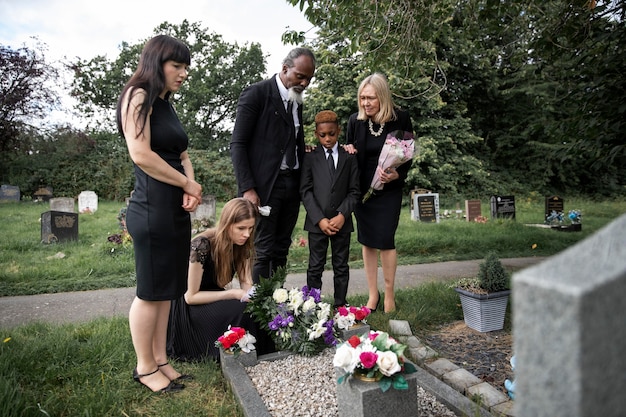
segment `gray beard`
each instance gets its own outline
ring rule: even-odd
[[[302,93],[296,91],[294,88],[290,88],[288,91],[288,99],[294,101],[299,104],[303,104],[303,100]]]

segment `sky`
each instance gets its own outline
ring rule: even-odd
[[[0,0],[0,44],[15,49],[24,46],[34,46],[31,36],[37,36],[39,40],[47,45],[46,60],[51,61],[78,58],[88,60],[98,55],[105,55],[112,61],[119,53],[119,45],[124,41],[133,44],[150,37],[157,26],[166,21],[173,24],[179,24],[186,19],[222,36],[226,42],[240,44],[258,42],[267,57],[267,77],[279,71],[284,57],[295,45],[282,45],[281,34],[288,29],[307,32],[312,37],[312,26],[296,6],[292,6],[285,0],[111,0],[104,1],[66,0]]]

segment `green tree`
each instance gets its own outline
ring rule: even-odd
[[[225,42],[221,36],[201,27],[199,23],[190,23],[185,20],[179,26],[164,22],[154,30],[154,34],[169,34],[185,42],[190,48],[192,56],[188,79],[174,99],[178,114],[190,138],[192,148],[218,150],[228,145],[230,137],[230,128],[234,120],[238,96],[244,87],[261,79],[265,71],[265,58],[258,43],[242,46]],[[123,43],[118,57],[112,61],[100,55],[88,61],[80,60],[71,64],[75,77],[71,92],[79,101],[80,110],[87,115],[105,115],[105,122],[96,127],[114,130],[114,110],[121,89],[136,67],[144,42],[134,45]]]

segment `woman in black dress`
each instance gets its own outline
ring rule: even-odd
[[[395,233],[399,222],[404,182],[411,164],[409,160],[397,168],[390,168],[385,171],[377,171],[378,159],[388,133],[398,130],[413,132],[411,121],[408,113],[395,107],[387,80],[383,74],[375,73],[362,80],[358,90],[358,102],[359,112],[351,115],[348,122],[346,133],[347,143],[346,148],[351,154],[356,152],[360,173],[360,183],[362,195],[366,194],[375,175],[379,176],[384,186],[382,190],[377,191],[363,203],[359,202],[355,210],[358,240],[362,245],[362,253],[368,285],[369,297],[367,306],[375,311],[381,301],[377,283],[378,265],[378,251],[380,255],[384,280],[384,312],[395,311],[395,302],[394,285],[397,266],[397,255],[395,247]]]
[[[257,209],[248,199],[236,198],[225,204],[217,227],[204,231],[192,240],[189,261],[188,289],[184,296],[173,302],[170,316],[168,336],[168,354],[178,359],[191,361],[209,358],[219,360],[219,351],[214,342],[227,330],[229,325],[244,328],[257,338],[262,340],[252,319],[244,310],[253,287],[252,278],[252,267],[254,259],[254,240],[253,236],[257,215]],[[224,289],[233,279],[236,272],[240,285],[228,289]]]
[[[134,164],[135,186],[126,214],[127,227],[134,243],[137,285],[136,296],[129,311],[129,322],[132,339],[137,357],[137,365],[133,372],[134,380],[155,392],[179,391],[185,386],[179,382],[185,377],[167,363],[166,346],[168,319],[171,301],[183,295],[186,289],[188,261],[188,245],[191,229],[189,212],[194,211],[201,200],[201,187],[194,179],[194,173],[187,151],[188,139],[169,100],[170,93],[178,91],[187,74],[187,69],[190,62],[190,51],[185,44],[170,36],[160,35],[148,40],[142,52],[137,69],[122,91],[117,108],[117,125],[126,142],[130,156]]]

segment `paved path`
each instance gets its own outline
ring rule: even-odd
[[[112,289],[12,297],[0,297],[0,328],[9,328],[36,321],[56,323],[84,322],[100,317],[127,316],[134,295],[135,287]],[[482,260],[456,261],[424,264],[399,266],[396,275],[396,288],[401,289],[414,287],[427,282],[453,280],[463,277],[475,276],[478,271],[478,266]],[[351,274],[348,295],[367,294],[367,289],[365,275],[363,269],[352,269]],[[501,259],[502,264],[509,270],[518,270],[539,263],[547,258],[541,257],[519,258]],[[306,284],[306,273],[287,275],[285,288],[301,287]],[[323,294],[332,294],[332,271],[325,271],[323,277]],[[382,286],[382,273],[379,267],[379,286]]]

